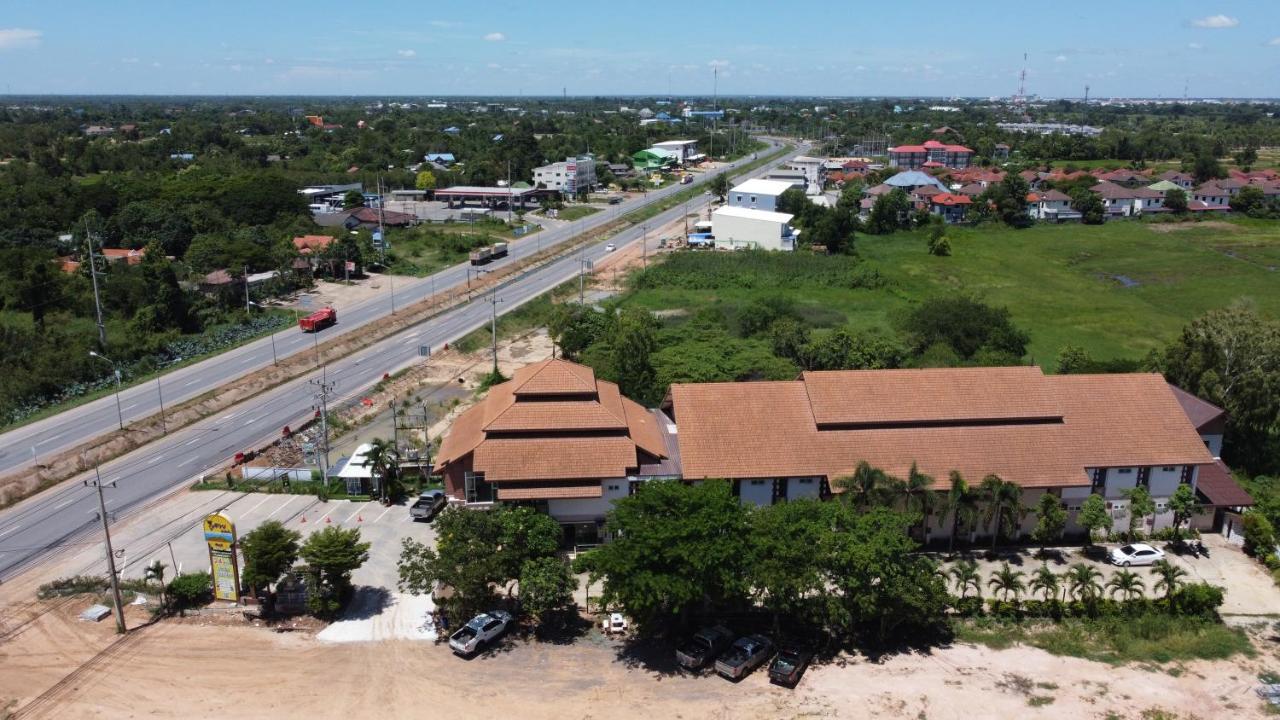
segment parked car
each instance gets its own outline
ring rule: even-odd
[[[795,686],[804,672],[812,657],[813,652],[799,646],[793,645],[787,645],[782,647],[769,668],[770,680],[791,687]]]
[[[622,613],[615,612],[608,615],[602,622],[602,630],[607,634],[621,634],[626,632],[628,628],[628,622]]]
[[[711,661],[731,643],[734,637],[731,631],[721,626],[714,626],[701,629],[696,633],[685,643],[678,648],[676,653],[677,661],[683,667],[696,670],[703,667]]]
[[[1133,566],[1150,565],[1164,558],[1165,554],[1162,550],[1155,548],[1148,544],[1134,543],[1110,550],[1110,563],[1125,567]]]
[[[737,680],[744,677],[757,667],[766,662],[773,653],[773,645],[771,641],[761,635],[752,635],[739,638],[721,658],[716,661],[715,666],[716,672],[729,679]]]
[[[512,617],[508,612],[498,610],[478,615],[450,636],[449,646],[456,654],[468,656],[473,654],[502,635],[508,628],[512,621]]]
[[[441,510],[447,503],[447,498],[443,490],[429,490],[420,494],[418,498],[410,508],[410,515],[415,521],[429,519]]]

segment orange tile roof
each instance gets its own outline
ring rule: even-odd
[[[817,425],[882,425],[928,421],[999,420],[1061,417],[1062,413],[1052,390],[1041,382],[1044,377],[1038,366],[992,368],[951,368],[908,370],[874,370],[805,372],[803,377]]]
[[[531,500],[554,499],[587,498],[601,497],[603,493],[602,488],[599,483],[581,485],[498,488],[498,500]]]
[[[626,436],[607,436],[603,437],[538,437],[487,438],[474,450],[472,464],[474,471],[485,473],[485,479],[490,482],[616,478],[628,476],[628,469],[637,467],[636,445]]]
[[[740,383],[676,384],[670,388],[684,478],[754,478],[847,475],[861,460],[903,477],[914,462],[941,487],[952,469],[975,481],[992,472],[1025,487],[1056,487],[1089,484],[1085,468],[1152,465],[1205,464],[1213,461],[1163,379],[1158,375],[1043,376],[1035,367],[925,370],[809,372],[797,381]]]
[[[514,402],[500,414],[484,425],[484,430],[488,432],[521,431],[618,430],[627,428],[625,421],[613,414],[598,401],[568,401]]]
[[[589,367],[559,359],[548,359],[520,369],[514,374],[512,392],[518,395],[547,395],[593,393],[597,391],[594,371]]]
[[[319,235],[306,235],[294,237],[292,241],[296,249],[302,254],[310,254],[314,251],[322,250],[335,240],[332,236]]]

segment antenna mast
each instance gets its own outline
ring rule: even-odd
[[[1020,74],[1019,90],[1015,99],[1015,104],[1025,104],[1026,100],[1025,90],[1026,70],[1026,66],[1028,55],[1024,51],[1024,62]]]

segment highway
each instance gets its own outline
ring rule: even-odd
[[[162,375],[159,379],[134,385],[121,391],[118,406],[113,394],[0,434],[0,475],[33,466],[39,458],[49,457],[119,428],[121,415],[127,431],[129,422],[152,416],[160,411],[160,402],[169,408],[273,363],[273,350],[281,359],[311,346],[314,340],[294,327],[286,327],[271,337],[265,337]],[[440,291],[466,284],[469,264],[461,263],[424,278],[396,278],[377,297],[340,310],[337,325],[320,334],[324,342],[390,315],[393,304],[400,309]],[[510,243],[509,259],[499,261],[493,267],[519,261],[548,248],[689,187],[677,184],[626,201],[572,223],[545,229]],[[703,184],[726,168],[696,176],[695,184]],[[732,164],[728,170],[752,161],[749,156]],[[760,154],[772,153],[779,143],[769,140],[770,147]],[[109,337],[105,356],[111,357]]]
[[[488,293],[299,378],[233,406],[221,414],[179,430],[100,467],[102,481],[117,484],[105,490],[108,514],[113,522],[226,462],[235,453],[267,443],[286,425],[297,427],[314,414],[317,388],[309,381],[319,378],[332,385],[330,404],[357,397],[387,373],[421,362],[419,346],[439,347],[489,323],[492,310]],[[65,544],[97,541],[97,493],[82,482],[93,477],[91,471],[0,512],[0,581],[10,578]],[[611,243],[620,248],[641,238],[642,226],[635,226],[583,250],[512,277],[496,288],[498,315],[505,314],[578,275],[582,259],[597,260],[606,254],[605,244]],[[165,396],[165,403],[179,402],[186,384],[188,398],[271,362],[269,339],[264,339],[165,377],[166,387],[174,387],[174,397]],[[115,426],[115,402],[111,398],[66,413],[52,433],[73,432],[80,440],[92,431],[79,428],[78,410],[100,421],[105,411],[107,431]],[[339,317],[339,327],[369,323],[391,311],[376,301]],[[710,197],[703,195],[668,210],[646,222],[657,227],[706,206]],[[292,328],[277,335],[277,351],[285,354],[307,348],[313,339]],[[146,393],[155,394],[154,381],[126,392],[124,406],[136,405],[142,415]],[[465,281],[465,266],[459,265],[436,274],[437,288]],[[404,304],[425,296],[430,286],[419,280],[404,290]],[[534,252],[535,238],[524,238],[513,245],[512,256],[518,258]],[[601,222],[612,220],[613,212],[593,214]],[[401,305],[401,287],[396,288],[397,306]],[[648,237],[652,247],[658,242],[656,235]],[[584,222],[575,232],[592,227]]]

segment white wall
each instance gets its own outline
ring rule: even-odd
[[[773,481],[769,479],[762,480],[739,480],[739,494],[742,504],[751,504],[762,506],[772,504]]]
[[[1104,498],[1109,499],[1121,498],[1124,491],[1136,487],[1138,470],[1135,466],[1127,468],[1109,468],[1105,470],[1105,486]]]
[[[1172,496],[1180,483],[1183,466],[1156,466],[1151,468],[1149,483],[1149,493],[1155,498],[1166,498]]]
[[[787,495],[787,500],[804,499],[815,499],[819,498],[820,486],[820,480],[817,478],[788,478]]]
[[[548,501],[548,514],[555,519],[574,519],[602,517],[610,510],[615,499],[628,496],[629,492],[629,481],[624,478],[602,481],[602,497],[596,498],[552,499]]]
[[[1221,457],[1223,438],[1221,434],[1208,434],[1200,436],[1214,458]]]
[[[793,250],[792,244],[783,245],[782,238],[786,224],[774,221],[735,217],[716,212],[713,216],[713,226],[716,249],[740,249],[752,247],[767,250]]]

